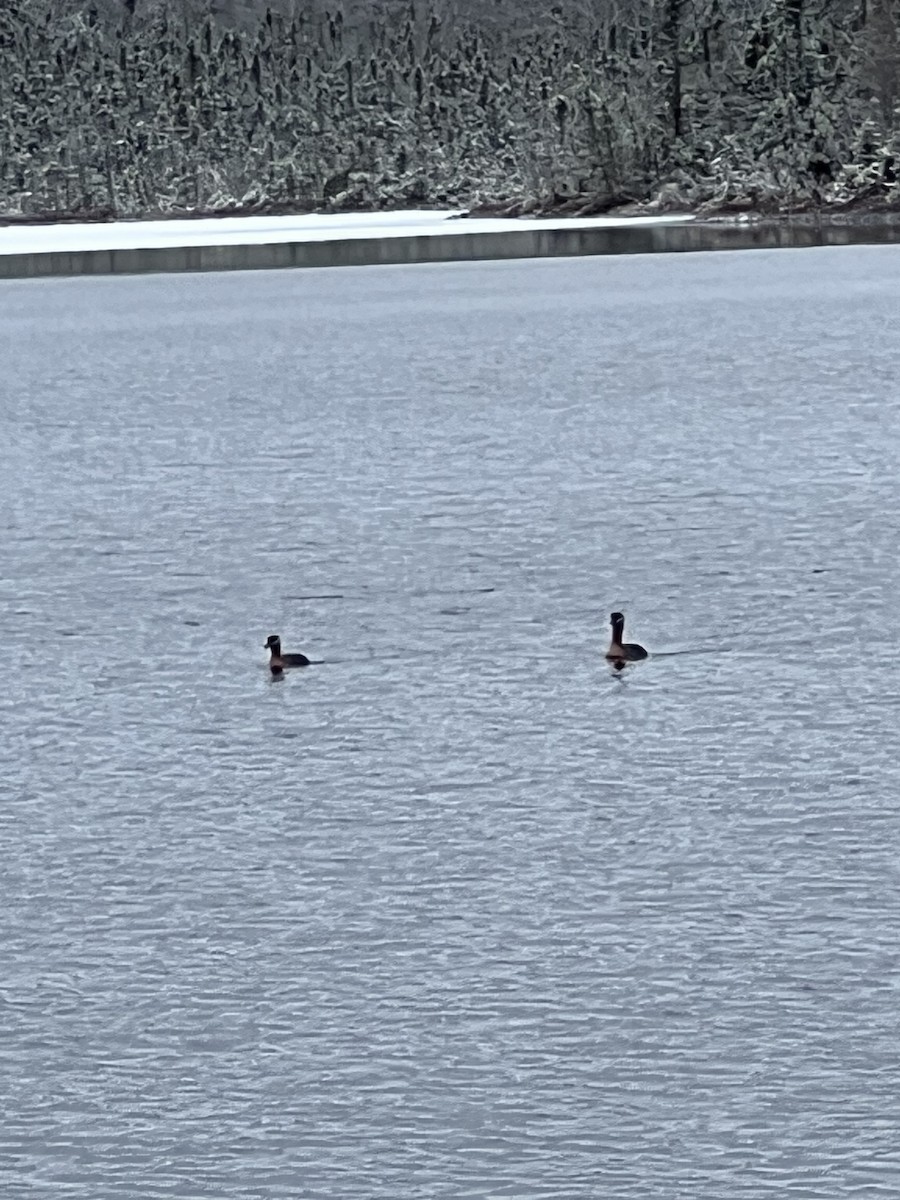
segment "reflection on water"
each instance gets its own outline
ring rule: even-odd
[[[461,265],[452,267],[3,284],[0,294],[3,363],[0,627],[6,665],[0,746],[5,1055],[3,1197],[378,1197],[823,1196],[867,1195],[900,1187],[893,1123],[897,940],[898,475],[896,249],[861,249]],[[619,609],[652,657],[619,672],[605,660],[609,612]],[[261,646],[271,629],[319,664],[273,683]]]

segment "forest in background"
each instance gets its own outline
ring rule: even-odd
[[[900,134],[900,0],[558,0],[554,3],[460,0],[286,0],[266,6],[247,0],[2,0],[0,7],[0,214],[130,216],[190,210],[300,211],[455,205],[509,212],[560,211],[595,213],[626,205],[708,212],[898,207]]]

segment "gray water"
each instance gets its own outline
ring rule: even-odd
[[[409,1198],[869,1197],[900,1194],[900,686],[897,247],[0,284],[2,358],[0,627],[5,665],[0,711],[0,1196],[81,1199]],[[617,675],[602,659],[613,608],[653,656]],[[272,631],[322,664],[273,682],[261,646]]]

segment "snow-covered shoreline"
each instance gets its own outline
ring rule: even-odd
[[[0,227],[0,279],[69,276],[415,264],[511,259],[807,247],[900,241],[900,226],[896,222],[860,223],[788,223],[734,218],[715,221],[687,214],[642,216],[552,217],[469,217],[462,211],[411,210],[392,212],[252,216],[110,222],[16,224]]]
[[[519,218],[467,217],[463,211],[410,211],[329,215],[321,214],[23,225],[0,226],[0,278],[411,264],[418,263],[645,252],[688,247],[663,244],[667,230],[690,228],[690,216],[555,218]]]
[[[420,210],[343,214],[306,214],[287,216],[252,216],[129,221],[0,226],[0,255],[152,248],[156,247],[225,246],[354,240],[374,237],[383,238],[519,233],[525,230],[581,230],[681,223],[693,218],[685,216],[558,218],[516,218],[466,217],[463,209],[442,211]]]

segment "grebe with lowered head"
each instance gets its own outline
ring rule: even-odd
[[[614,611],[610,616],[610,622],[612,629],[611,643],[605,657],[618,665],[628,661],[636,661],[648,658],[648,651],[638,644],[623,642],[625,615]]]
[[[270,650],[270,659],[269,666],[271,671],[276,674],[282,672],[285,668],[302,667],[310,665],[310,661],[305,655],[298,653],[284,653],[281,649],[280,635],[273,635],[268,636],[265,648]]]

